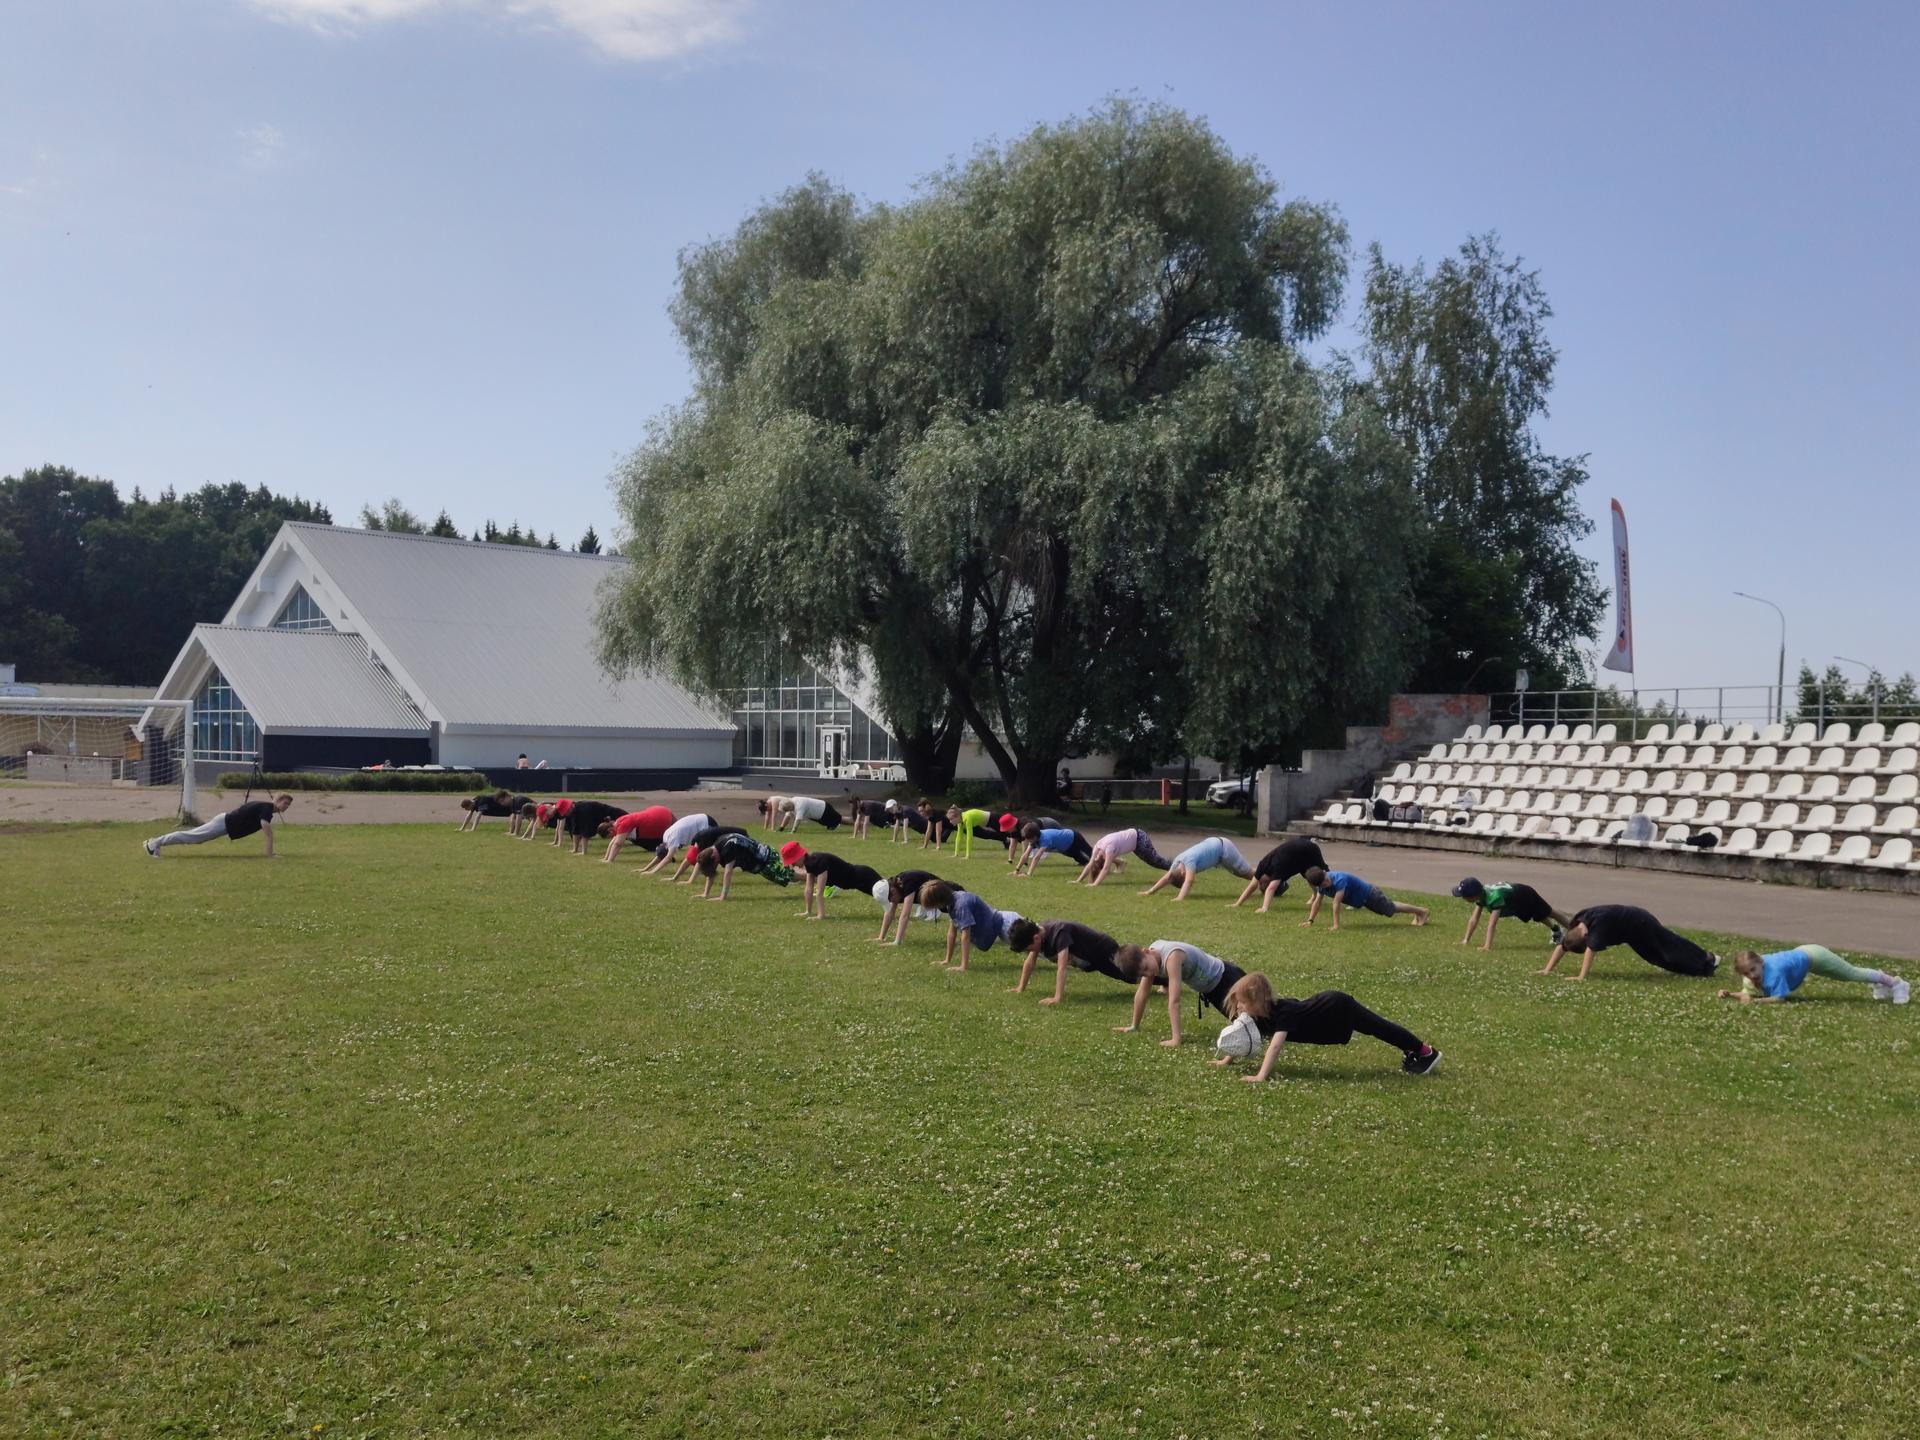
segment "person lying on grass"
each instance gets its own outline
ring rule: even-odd
[[[1225,999],[1230,1020],[1218,1043],[1224,1047],[1235,1039],[1234,1032],[1251,1025],[1265,1045],[1258,1072],[1241,1078],[1250,1084],[1266,1081],[1286,1044],[1346,1045],[1356,1032],[1381,1040],[1402,1052],[1402,1071],[1411,1075],[1430,1075],[1442,1060],[1441,1052],[1403,1027],[1372,1012],[1346,992],[1325,990],[1303,1000],[1276,996],[1265,974],[1257,972],[1247,975],[1231,987]],[[1220,1067],[1231,1065],[1238,1056],[1227,1052],[1210,1063]]]
[[[464,814],[459,826],[460,833],[477,829],[479,821],[484,818],[502,818],[510,820],[510,832],[515,825],[520,807],[527,803],[526,796],[512,796],[505,788],[459,802]]]
[[[681,861],[670,876],[664,877],[671,883],[680,881],[684,873],[686,883],[691,884],[697,875],[697,861],[703,852],[716,846],[722,838],[730,836],[747,837],[747,832],[739,827],[711,823],[696,832],[687,842]]]
[[[1597,953],[1624,943],[1648,963],[1676,974],[1694,977],[1711,977],[1719,966],[1719,957],[1668,928],[1644,908],[1621,905],[1599,905],[1577,911],[1553,949],[1540,974],[1552,974],[1563,955],[1575,952],[1583,954],[1578,973],[1565,978],[1584,981]]]
[[[1262,902],[1257,913],[1266,914],[1274,899],[1285,892],[1289,880],[1313,868],[1328,869],[1327,863],[1316,841],[1304,836],[1290,836],[1271,848],[1258,863],[1241,894],[1231,905],[1238,909],[1258,888],[1262,893]]]
[[[1558,942],[1571,919],[1550,906],[1534,887],[1515,882],[1501,882],[1485,887],[1477,878],[1469,877],[1459,882],[1452,890],[1453,897],[1472,901],[1473,907],[1461,946],[1470,943],[1483,910],[1487,914],[1488,924],[1481,950],[1487,952],[1491,950],[1496,927],[1500,919],[1509,916],[1523,923],[1542,923],[1550,925],[1553,941]]]
[[[714,846],[701,852],[697,869],[707,882],[697,899],[716,898],[723,903],[729,896],[731,879],[736,870],[759,875],[782,888],[791,883],[792,873],[767,844],[753,839],[749,836],[736,834],[721,837]],[[713,880],[717,874],[722,880],[718,897],[712,897]]]
[[[1177,1048],[1182,1042],[1180,1004],[1183,985],[1225,1016],[1228,993],[1247,973],[1237,965],[1214,956],[1188,941],[1157,940],[1148,946],[1122,945],[1116,955],[1116,967],[1124,974],[1138,975],[1131,1023],[1114,1027],[1116,1033],[1133,1033],[1140,1028],[1152,987],[1157,983],[1165,984],[1171,1036],[1160,1044]]]
[[[1171,862],[1161,856],[1145,829],[1131,828],[1108,833],[1092,844],[1090,857],[1074,882],[1096,887],[1110,874],[1122,868],[1128,856],[1137,856],[1146,865],[1160,871],[1169,870]]]
[[[781,862],[797,874],[804,874],[804,905],[800,918],[825,919],[825,900],[838,891],[870,894],[882,877],[871,866],[855,865],[829,852],[809,851],[797,841],[789,841],[780,849]]]
[[[1025,923],[1017,912],[996,910],[979,896],[939,880],[932,880],[923,885],[918,894],[919,906],[948,917],[949,923],[945,952],[940,963],[949,971],[966,971],[974,948],[986,952],[1015,926]],[[957,965],[952,962],[956,939],[959,943],[960,959]]]
[[[651,850],[661,844],[668,829],[675,823],[672,811],[664,806],[651,806],[640,811],[621,815],[596,827],[599,835],[608,841],[602,863],[611,863],[620,849],[627,844],[643,846]]]
[[[638,873],[652,874],[664,869],[675,853],[689,846],[701,832],[716,825],[713,817],[704,813],[695,813],[674,820],[665,830],[654,845],[653,860]]]
[[[164,847],[176,845],[198,845],[223,836],[231,840],[243,839],[257,832],[263,834],[265,858],[274,858],[273,821],[291,806],[294,797],[283,793],[271,801],[249,802],[215,816],[209,821],[197,827],[179,830],[141,842],[147,854],[158,860]]]
[[[1185,900],[1197,875],[1218,866],[1243,879],[1251,877],[1252,869],[1231,840],[1223,836],[1213,836],[1188,847],[1175,856],[1166,872],[1151,887],[1139,893],[1150,896],[1171,883],[1179,886],[1175,901]]]
[[[1026,955],[1014,993],[1023,993],[1041,955],[1053,957],[1056,967],[1053,995],[1040,998],[1043,1005],[1057,1005],[1063,998],[1068,968],[1102,973],[1123,984],[1134,984],[1134,977],[1121,970],[1116,962],[1119,945],[1111,936],[1076,922],[1055,920],[1039,925],[1027,919],[1010,928],[1008,937],[1014,949]]]
[[[1754,1003],[1780,1003],[1787,1000],[1801,987],[1809,973],[1838,981],[1871,985],[1873,998],[1902,1005],[1910,1002],[1910,983],[1888,972],[1854,966],[1826,947],[1808,943],[1786,951],[1763,954],[1748,949],[1734,955],[1732,965],[1742,982],[1739,990],[1719,989],[1716,997]]]
[[[918,900],[919,891],[929,883],[939,881],[939,877],[926,870],[909,869],[880,882],[871,892],[883,908],[882,922],[875,943],[886,943],[890,923],[896,931],[890,944],[900,945],[910,915],[925,919],[937,918],[937,913],[921,905]]]
[[[1302,928],[1313,926],[1323,899],[1332,898],[1332,930],[1339,930],[1342,906],[1361,908],[1389,919],[1400,912],[1415,916],[1413,923],[1416,928],[1426,925],[1431,914],[1426,908],[1393,900],[1376,887],[1353,874],[1341,871],[1328,872],[1324,868],[1316,866],[1308,869],[1302,877],[1314,890]]]
[[[605,833],[601,827],[609,827],[628,813],[623,809],[600,801],[585,800],[574,802],[557,827],[558,835],[570,842],[572,855],[585,854],[588,838]]]
[[[1091,863],[1092,846],[1079,831],[1066,828],[1042,828],[1037,821],[1027,821],[1019,831],[1020,848],[1014,867],[1014,875],[1019,876],[1033,874],[1040,860],[1050,853],[1062,854],[1083,867]]]

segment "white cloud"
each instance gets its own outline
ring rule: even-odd
[[[535,29],[571,32],[611,58],[637,62],[666,60],[735,39],[741,32],[741,22],[752,0],[244,0],[254,8],[279,18],[335,33],[354,33],[386,23],[443,14],[466,13],[504,17]]]
[[[246,149],[246,161],[252,168],[263,170],[274,168],[279,163],[286,146],[286,134],[278,127],[269,123],[263,123],[241,130],[238,134]]]

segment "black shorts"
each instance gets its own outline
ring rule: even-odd
[[[1225,967],[1221,980],[1202,997],[1205,1003],[1212,1006],[1224,1016],[1226,1012],[1226,997],[1231,988],[1245,977],[1246,972],[1234,963],[1223,961]]]
[[[1551,908],[1541,895],[1529,885],[1511,884],[1505,907],[1499,913],[1505,918],[1510,918],[1529,923],[1547,923],[1551,917]]]

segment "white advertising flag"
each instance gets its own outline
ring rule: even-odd
[[[1603,668],[1630,673],[1634,671],[1633,638],[1631,615],[1629,562],[1627,529],[1623,509],[1616,498],[1611,502],[1614,558],[1613,576],[1616,604],[1615,636],[1612,648],[1602,662]]]

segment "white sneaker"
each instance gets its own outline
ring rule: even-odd
[[[1899,1005],[1905,1005],[1909,1003],[1910,997],[1910,983],[1904,979],[1896,979],[1892,989],[1892,1003]]]
[[[156,841],[150,838],[142,842],[143,847],[149,856],[155,858],[159,858],[159,848]]]

